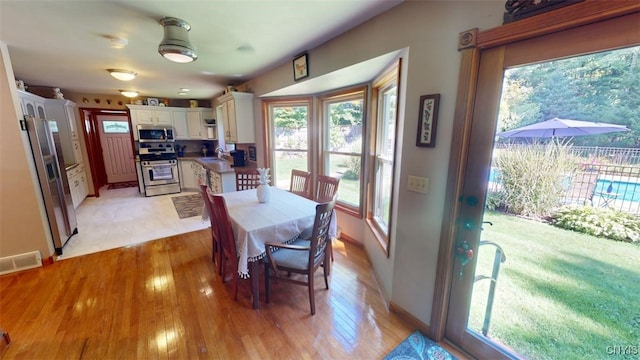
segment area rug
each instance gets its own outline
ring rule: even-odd
[[[191,194],[182,196],[172,197],[172,201],[180,219],[192,217],[197,216],[201,216],[204,204],[201,194]]]
[[[385,360],[392,359],[401,359],[405,360],[412,359],[447,360],[457,360],[457,358],[418,331],[415,331],[402,342],[384,358]]]
[[[113,183],[108,185],[107,189],[117,189],[134,187],[138,187],[138,182],[136,181],[129,181],[131,182],[127,182]]]

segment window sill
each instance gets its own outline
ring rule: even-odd
[[[366,222],[369,228],[376,239],[381,248],[388,258],[390,256],[389,251],[389,239],[387,235],[382,232],[374,221],[370,219],[367,219]]]

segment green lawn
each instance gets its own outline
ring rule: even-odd
[[[557,228],[547,224],[488,211],[484,220],[493,222],[494,226],[485,225],[481,239],[495,241],[504,249],[507,259],[501,266],[488,336],[504,344],[530,359],[598,359],[611,358],[609,346],[635,346],[635,355],[615,355],[615,359],[637,359],[640,348],[640,246],[581,234]],[[474,285],[469,327],[479,332],[484,318],[489,281],[483,279]],[[477,274],[491,274],[494,249],[485,246],[479,250]]]

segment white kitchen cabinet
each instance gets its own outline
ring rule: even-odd
[[[173,123],[171,109],[164,107],[160,107],[137,105],[127,105],[130,111],[134,140],[138,140],[137,125],[159,125],[173,127]]]
[[[47,119],[45,108],[45,99],[37,95],[24,91],[18,90],[18,94],[21,100],[21,104],[22,110],[24,115],[30,115],[34,117],[43,119]]]
[[[253,112],[253,94],[249,93],[235,92],[230,92],[217,99],[220,104],[218,107],[218,116],[221,120],[220,123],[223,128],[224,138],[225,142],[232,143],[255,143],[255,130]]]
[[[193,160],[179,159],[180,171],[180,181],[181,189],[198,189],[198,184],[196,176],[196,169],[194,165],[199,165]]]
[[[175,131],[174,136],[176,140],[186,140],[190,139],[188,128],[187,117],[185,109],[172,109],[171,112],[172,113],[173,125]]]
[[[190,108],[168,107],[154,107],[139,105],[126,105],[130,110],[134,140],[138,140],[137,125],[141,124],[148,125],[160,125],[173,127],[175,130],[174,136],[176,140],[188,140],[209,139],[205,124],[204,119],[212,116],[212,108]],[[217,137],[212,138],[217,140]]]
[[[186,115],[188,127],[189,135],[189,139],[206,139],[207,136],[203,118],[201,110],[194,110],[188,109],[190,110],[186,110]]]
[[[70,190],[73,205],[76,210],[88,195],[88,187],[85,169],[83,165],[79,165],[67,171],[67,176],[69,184]]]
[[[236,190],[235,183],[235,172],[230,172],[220,173],[211,170],[207,170],[208,177],[208,181],[209,189],[215,194],[227,192],[232,192]]]
[[[44,110],[46,111],[47,119],[56,121],[58,131],[64,159],[65,166],[83,162],[82,153],[80,149],[79,135],[77,130],[76,113],[76,104],[70,100],[60,99],[45,99]],[[75,149],[74,141],[78,141],[77,145],[77,149]]]

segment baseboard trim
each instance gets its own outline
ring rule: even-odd
[[[362,249],[363,248],[363,244],[348,236],[343,233],[341,233],[339,238],[338,239],[338,240],[343,241]]]
[[[429,326],[424,323],[420,320],[393,302],[389,302],[389,310],[394,313],[398,315],[402,320],[408,324],[413,328],[419,330],[425,334],[430,334]]]

